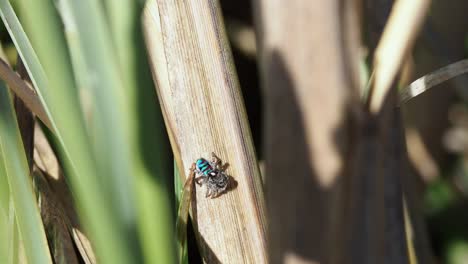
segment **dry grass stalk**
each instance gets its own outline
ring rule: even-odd
[[[53,130],[49,119],[38,97],[33,88],[16,73],[15,73],[5,61],[0,59],[0,78],[3,79],[16,96],[18,96],[31,111],[41,119],[44,124],[50,129]]]
[[[35,168],[32,174],[35,189],[41,214],[41,216],[48,239],[52,256],[54,260],[54,263],[61,264],[78,264],[79,262],[78,257],[75,251],[72,239],[69,232],[70,223],[58,198],[51,189],[45,177],[39,169]]]
[[[266,96],[266,167],[267,201],[269,205],[270,251],[271,263],[344,263],[344,243],[348,224],[344,224],[346,178],[350,177],[348,160],[357,123],[356,114],[359,106],[358,95],[358,28],[354,1],[288,1],[287,9],[281,1],[260,0],[256,2],[258,42],[261,59],[262,81]]]
[[[408,86],[401,90],[400,95],[400,104],[406,103],[406,102],[419,95],[431,88],[444,82],[452,78],[456,77],[460,75],[468,72],[468,58],[451,64],[421,77],[413,82]]]
[[[364,206],[355,205],[366,213],[358,211],[356,215],[360,225],[364,224],[363,229],[370,243],[368,247],[377,247],[380,251],[373,255],[366,252],[366,247],[354,246],[355,251],[353,260],[357,263],[374,263],[384,261],[390,263],[406,263],[408,258],[408,251],[405,233],[405,221],[403,216],[402,187],[402,177],[407,175],[406,157],[400,113],[395,107],[397,100],[396,89],[389,88],[390,92],[384,95],[385,102],[378,113],[372,112],[368,117],[367,123],[368,127],[364,133],[363,149],[368,151],[363,152],[359,165],[362,175],[356,178],[365,194],[361,194],[359,188],[352,193]],[[376,57],[381,56],[382,42],[378,42],[386,27],[388,37],[388,20],[395,1],[389,0],[383,1],[368,1],[366,5],[368,36],[369,34],[367,45],[369,45],[371,57],[377,63]],[[386,69],[385,65],[374,65],[379,70]],[[387,39],[386,45],[387,51],[392,48]],[[353,244],[359,244],[359,238],[353,240]],[[374,201],[373,206],[366,206],[370,201]],[[359,213],[368,216],[362,218]],[[376,232],[381,232],[378,236],[374,236]],[[400,49],[396,52],[405,52]],[[360,234],[356,231],[355,236]]]
[[[374,77],[372,81],[369,100],[369,108],[372,113],[376,113],[380,111],[386,95],[391,88],[403,62],[405,57],[412,48],[418,32],[419,32],[429,7],[430,0],[417,0],[411,1],[399,0],[395,2],[389,19],[375,53],[374,62]]]
[[[15,95],[13,100],[17,119],[21,135],[24,148],[30,171],[32,171],[33,162],[34,136],[34,127],[35,121],[34,116],[30,109],[26,106],[25,102]],[[20,76],[24,79],[29,80],[28,74],[20,57],[18,55],[17,62],[17,71]]]
[[[267,263],[265,209],[262,185],[239,85],[233,64],[231,52],[227,41],[218,1],[212,0],[176,1],[154,0],[148,2],[143,17],[143,25],[154,79],[172,146],[181,174],[187,176],[191,164],[199,157],[209,158],[211,152],[216,153],[223,161],[230,163],[227,171],[237,182],[228,192],[215,199],[205,199],[205,188],[197,187],[195,196],[192,203],[192,217],[203,258],[206,263]]]

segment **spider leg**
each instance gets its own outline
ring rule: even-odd
[[[187,178],[185,179],[190,179],[192,177],[196,174],[196,165],[194,162],[189,169],[189,173]]]
[[[220,166],[220,171],[225,172],[229,165],[230,164],[226,162],[224,165]]]
[[[201,186],[205,181],[206,180],[206,176],[202,175],[197,177],[196,176],[195,181],[196,183]]]
[[[217,156],[216,155],[213,151],[211,154],[212,158],[212,160],[214,163],[218,163],[220,160],[221,159]]]
[[[196,170],[196,164],[194,163],[192,163],[191,167],[188,169],[192,172]]]
[[[213,167],[218,170],[221,170],[222,166],[221,167],[221,162],[220,158],[216,156],[214,152],[211,153],[212,157],[212,158],[211,162],[210,162]]]
[[[207,188],[207,190],[205,196],[207,198],[211,196],[212,195],[211,190],[212,189]]]
[[[194,171],[197,175],[198,176],[202,176],[203,174],[203,172],[199,170],[199,169],[195,167],[194,170]]]

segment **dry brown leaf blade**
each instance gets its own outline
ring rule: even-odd
[[[237,187],[214,199],[205,199],[205,188],[196,187],[196,200],[192,202],[192,218],[195,224],[196,233],[204,261],[208,263],[230,263],[234,262],[259,263],[267,263],[265,209],[262,185],[243,102],[224,28],[218,1],[171,1],[148,1],[143,18],[146,45],[149,53],[153,74],[171,143],[179,168],[187,168],[200,157],[208,158],[211,152],[216,153],[224,162],[228,162],[230,166],[227,171],[237,182]],[[184,175],[188,175],[188,171],[183,171]]]
[[[53,193],[49,186],[47,181],[41,171],[36,168],[33,171],[33,180],[35,188],[42,219],[47,236],[51,253],[55,263],[60,264],[77,264],[79,263],[69,231],[70,227],[69,221],[57,197]]]
[[[429,8],[430,0],[415,0],[411,1],[401,0],[397,0],[393,7],[388,21],[376,50],[374,58],[374,71],[372,75],[370,90],[370,95],[368,98],[369,110],[374,114],[379,112],[386,97],[393,84],[402,64],[406,56],[412,48],[415,40],[424,20]]]
[[[8,86],[25,104],[31,111],[39,117],[47,127],[53,131],[50,121],[43,106],[33,88],[16,73],[10,67],[3,59],[0,59],[0,78],[4,80]]]
[[[404,88],[400,91],[400,104],[403,104],[415,97],[425,92],[431,88],[444,82],[460,75],[468,72],[468,58],[451,64],[423,76],[414,81],[408,86]]]
[[[82,230],[81,232],[82,227],[80,226],[70,191],[65,181],[61,167],[54,152],[47,139],[41,127],[36,124],[35,142],[34,149],[34,161],[38,168],[42,171],[44,176],[48,182],[54,194],[60,202],[60,206],[62,207],[65,214],[64,215],[68,220],[67,224],[68,230],[83,261],[87,264],[96,264],[96,258],[91,243]]]

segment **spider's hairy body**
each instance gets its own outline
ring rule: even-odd
[[[228,189],[229,185],[229,179],[228,175],[223,171],[226,169],[221,166],[221,162],[219,158],[212,152],[212,161],[208,161],[204,158],[200,158],[195,162],[193,166],[195,167],[194,171],[196,175],[195,182],[201,186],[205,185],[207,190],[206,197],[210,197],[213,198],[217,197],[222,193]]]

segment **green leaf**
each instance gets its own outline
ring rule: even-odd
[[[102,263],[131,263],[130,247],[131,243],[128,238],[129,228],[126,222],[129,218],[121,214],[119,201],[126,198],[126,189],[132,187],[127,185],[124,189],[124,197],[117,200],[112,199],[116,194],[111,197],[106,190],[120,188],[126,184],[121,178],[114,178],[111,172],[101,169],[110,167],[110,163],[103,164],[99,157],[104,156],[109,152],[117,152],[121,150],[120,143],[108,149],[103,148],[93,149],[85,125],[74,77],[61,22],[58,17],[53,2],[48,0],[22,0],[18,2],[22,15],[22,22],[28,30],[27,38],[8,2],[4,0],[0,0],[0,9],[5,23],[26,66],[41,99],[47,111],[55,129],[54,133],[60,143],[61,157],[65,164],[65,168],[75,195],[81,219],[92,240],[98,259]],[[130,161],[124,160],[113,160],[113,164],[125,166]],[[116,129],[107,126],[109,134],[114,134]],[[113,122],[119,118],[118,114],[113,117]],[[122,167],[116,166],[115,171]],[[32,41],[29,45],[28,37]],[[119,174],[129,172],[127,170]],[[101,121],[102,117],[97,118]]]
[[[139,219],[139,232],[142,244],[144,258],[147,263],[175,263],[174,233],[172,207],[172,172],[171,168],[172,156],[169,146],[165,127],[152,80],[142,33],[141,22],[141,15],[143,4],[137,1],[129,0],[118,1],[104,0],[107,19],[116,53],[123,82],[125,86],[124,93],[127,100],[129,114],[133,123],[128,126],[131,138],[130,143],[133,150],[133,160]]]
[[[176,235],[178,239],[177,247],[179,256],[179,264],[188,264],[187,232],[188,216],[191,201],[190,199],[192,194],[193,182],[193,178],[189,178],[185,184],[182,184],[181,177],[175,161],[174,164],[174,175],[176,203],[177,212],[176,231]]]
[[[133,196],[133,177],[131,165],[132,156],[129,143],[129,126],[131,126],[128,108],[128,104],[124,95],[124,81],[118,67],[118,62],[114,55],[112,41],[105,23],[105,18],[98,2],[85,0],[75,1],[64,0],[62,4],[69,7],[70,13],[62,13],[62,18],[66,28],[71,28],[65,23],[72,23],[75,27],[77,36],[75,40],[80,42],[75,44],[80,49],[71,49],[71,57],[76,58],[82,58],[86,67],[73,70],[79,82],[89,84],[89,96],[92,116],[89,134],[92,140],[96,159],[101,180],[107,184],[102,186],[114,203],[114,209],[130,230],[136,220]]]
[[[19,230],[23,240],[28,263],[52,263],[42,222],[37,205],[29,174],[29,168],[27,163],[22,141],[20,136],[15,114],[13,108],[11,97],[3,81],[0,85],[0,149],[2,160],[2,166],[0,173],[6,175],[15,212]]]
[[[10,195],[6,173],[3,162],[3,157],[0,151],[0,241],[10,241],[9,232],[8,218],[9,214],[8,215],[9,209]],[[0,263],[12,263],[8,261],[9,257],[8,250],[8,243],[0,243]]]

